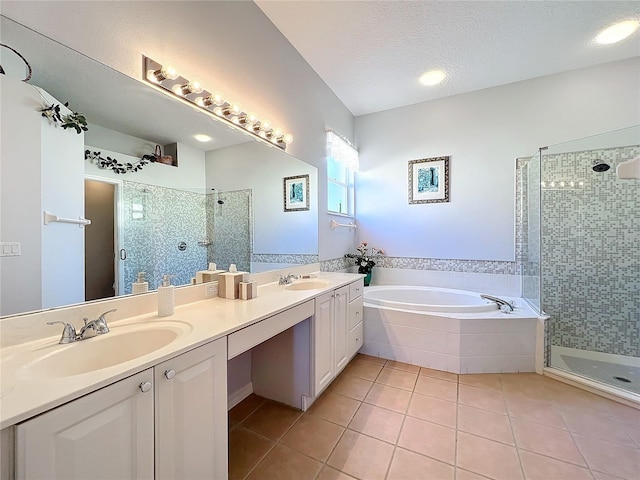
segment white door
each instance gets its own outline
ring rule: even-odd
[[[155,412],[156,416],[156,479],[227,479],[227,361],[226,338],[223,338],[176,357],[154,367],[156,390]]]
[[[16,479],[54,479],[65,480],[114,479],[154,479],[153,410],[153,372],[149,369],[71,402],[18,425],[16,433]]]
[[[315,390],[314,395],[317,396],[329,383],[333,378],[333,326],[334,296],[334,292],[330,292],[316,298],[314,325],[314,343],[315,353],[314,382]]]
[[[335,368],[334,375],[336,375],[347,365],[349,358],[347,344],[347,337],[348,331],[347,327],[348,313],[348,299],[349,287],[345,286],[335,290],[334,338],[335,340]]]

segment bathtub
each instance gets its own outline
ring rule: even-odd
[[[486,373],[529,372],[536,371],[536,360],[541,370],[543,346],[540,333],[543,329],[543,320],[520,298],[505,298],[515,303],[517,309],[511,314],[501,313],[496,304],[481,298],[480,293],[461,290],[411,286],[388,285],[366,287],[364,295],[364,340],[361,352],[367,354],[429,368],[456,373]]]

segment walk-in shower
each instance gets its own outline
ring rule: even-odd
[[[551,317],[547,323],[545,348],[547,372],[576,376],[572,380],[592,382],[606,390],[612,387],[625,390],[621,395],[638,401],[640,394],[640,179],[620,179],[616,173],[616,166],[620,163],[640,156],[640,127],[631,127],[600,135],[546,147],[518,166],[522,206],[520,262],[523,276],[523,294],[533,306],[540,308]]]

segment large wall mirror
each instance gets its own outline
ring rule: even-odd
[[[7,75],[0,75],[2,102],[2,217],[1,242],[21,244],[21,255],[2,256],[0,316],[9,315],[132,293],[132,285],[139,272],[144,272],[151,291],[157,287],[163,274],[172,274],[174,285],[188,284],[213,261],[222,270],[234,262],[240,270],[258,272],[318,261],[317,168],[206,115],[136,79],[131,78],[2,16],[0,30],[1,42],[19,51],[34,69],[29,85],[23,83],[25,68],[20,58],[7,48],[0,48],[0,62]],[[117,174],[84,157],[85,149],[126,164],[169,144],[176,144],[177,166],[152,162],[136,173]],[[70,108],[85,115],[89,130],[80,134],[47,123],[38,110],[47,99],[33,87],[38,86],[61,103],[69,102]],[[285,210],[285,178],[308,178],[309,209]],[[43,211],[66,218],[83,216],[93,222],[85,227],[57,222],[44,225]],[[4,104],[6,98],[24,95],[25,112],[18,115]],[[58,148],[57,137],[78,138],[76,148]],[[37,134],[29,134],[32,117],[37,120]],[[206,143],[195,139],[198,134],[211,138]]]

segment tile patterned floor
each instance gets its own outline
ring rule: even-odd
[[[507,374],[457,375],[359,354],[306,413],[251,395],[229,412],[230,437],[229,480],[235,480],[461,480],[593,480],[640,479],[640,411],[535,374]]]

